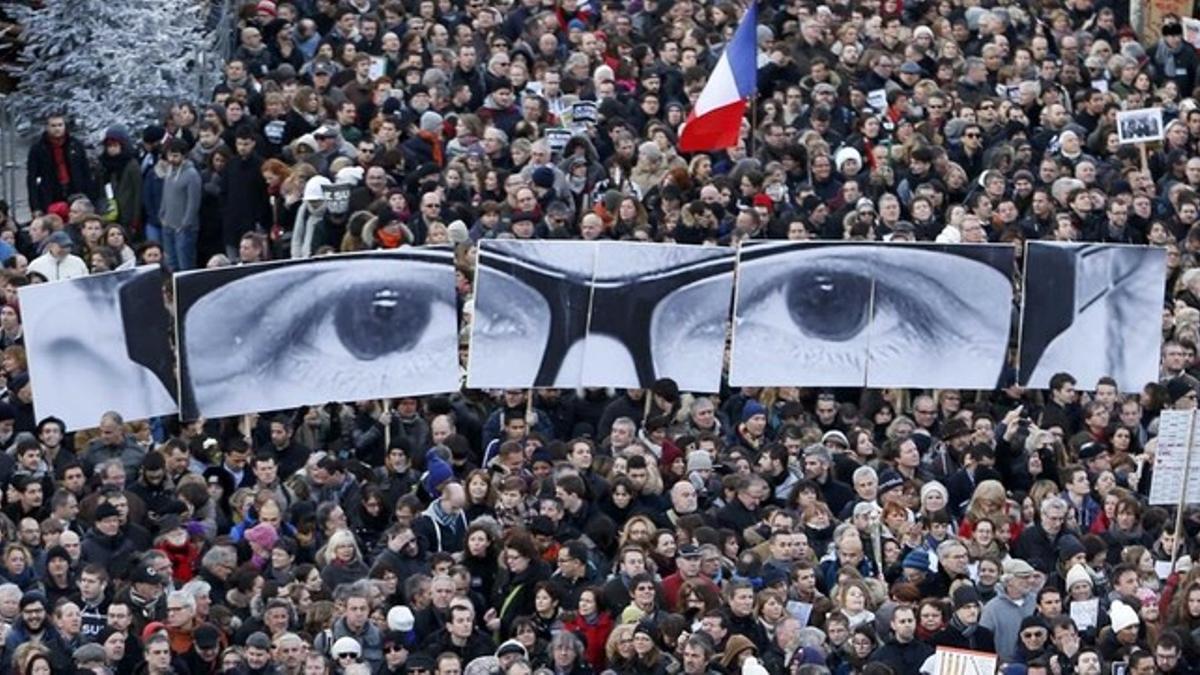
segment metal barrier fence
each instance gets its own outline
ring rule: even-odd
[[[18,131],[8,109],[8,95],[0,95],[0,197],[9,204],[9,215],[21,222],[27,221],[30,217],[27,193],[25,183],[25,167],[30,140],[21,135]]]

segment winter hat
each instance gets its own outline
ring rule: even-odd
[[[362,648],[359,642],[355,638],[348,636],[343,636],[334,642],[332,653],[335,657],[341,654],[353,654],[360,657],[362,653]]]
[[[693,450],[687,456],[687,472],[690,473],[694,471],[713,470],[713,465],[711,456],[706,450]]]
[[[1066,577],[1066,581],[1065,585],[1068,593],[1075,584],[1080,583],[1087,583],[1089,587],[1094,587],[1094,582],[1090,574],[1082,563],[1076,563],[1069,571]]]
[[[338,170],[335,176],[335,183],[340,184],[351,185],[358,186],[363,180],[365,172],[362,166],[349,166]]]
[[[888,469],[881,473],[879,477],[879,481],[878,494],[882,495],[891,490],[899,488],[904,485],[904,479],[898,472]]]
[[[470,239],[469,230],[463,220],[455,220],[449,224],[447,228],[450,241],[454,244],[458,244],[467,243]]]
[[[729,637],[724,651],[720,659],[721,666],[726,669],[726,672],[730,672],[733,664],[736,662],[738,655],[746,651],[752,651],[754,655],[757,655],[757,648],[751,640],[745,636],[740,634],[736,634]]]
[[[522,643],[515,639],[509,639],[501,644],[496,650],[495,655],[498,658],[510,654],[516,654],[523,658],[527,658],[528,654],[527,650]]]
[[[835,443],[846,449],[848,449],[850,445],[849,441],[844,433],[838,430],[830,430],[823,435],[821,439],[821,444],[825,445],[831,442]]]
[[[278,539],[278,533],[272,525],[264,523],[260,523],[245,532],[244,537],[247,541],[258,546],[263,549],[270,550],[274,545]]]
[[[1081,553],[1086,554],[1086,550],[1083,545],[1077,537],[1073,535],[1067,534],[1060,538],[1057,543],[1058,549],[1058,558],[1060,562],[1064,562]]]
[[[1173,403],[1194,390],[1191,384],[1185,377],[1174,377],[1167,381],[1166,386],[1169,396],[1169,400]]]
[[[77,665],[93,663],[103,663],[106,659],[106,653],[104,647],[95,643],[88,643],[75,649],[72,654],[73,659]]]
[[[405,632],[412,630],[415,622],[415,618],[410,608],[402,605],[398,605],[391,608],[387,615],[387,624],[390,629]]]
[[[452,467],[435,452],[429,451],[426,456],[427,471],[423,479],[423,483],[427,493],[435,497],[440,497],[440,486],[454,476]]]
[[[421,131],[425,131],[432,132],[437,131],[442,128],[444,121],[442,116],[438,113],[432,110],[428,110],[421,115],[420,122],[420,127]]]
[[[856,149],[852,147],[843,147],[837,151],[834,158],[835,162],[834,165],[836,169],[840,169],[845,162],[849,160],[853,160],[862,168],[862,157],[860,152]]]
[[[914,549],[902,560],[902,568],[913,569],[928,573],[930,570],[930,560],[928,552],[922,549]]]
[[[260,0],[256,6],[256,13],[267,14],[273,18],[277,16],[277,7],[275,2],[271,0]]]
[[[921,486],[920,495],[922,501],[930,493],[935,492],[939,492],[942,496],[944,500],[948,501],[949,497],[947,488],[939,481],[933,480]]]
[[[766,416],[767,412],[766,408],[760,403],[752,399],[747,401],[742,410],[741,416],[741,420],[743,423],[748,421],[755,416],[760,415]]]
[[[1135,592],[1134,594],[1141,604],[1142,608],[1149,606],[1158,604],[1158,594],[1153,590],[1145,586],[1140,586]]]
[[[972,584],[963,584],[956,588],[952,596],[953,606],[956,610],[972,604],[981,604],[981,599],[979,593]]]
[[[303,195],[304,201],[325,201],[325,197],[324,188],[332,184],[329,179],[321,175],[317,175],[309,179],[305,184]]]
[[[1119,600],[1115,600],[1111,606],[1109,612],[1111,626],[1114,632],[1119,632],[1127,628],[1136,627],[1140,622],[1137,612],[1132,607]]]
[[[1041,628],[1049,631],[1049,626],[1044,617],[1035,614],[1026,617],[1021,621],[1020,630],[1023,631],[1028,628]]]
[[[120,514],[117,508],[108,502],[104,502],[97,507],[95,512],[94,519],[95,522],[99,522],[107,518],[115,517],[119,517]]]
[[[535,186],[547,189],[553,187],[555,175],[553,170],[548,167],[543,166],[535,169],[532,173],[532,181]]]
[[[115,143],[124,146],[130,142],[130,135],[127,129],[121,125],[114,125],[106,130],[103,143],[105,144]]]
[[[769,671],[759,661],[756,656],[750,656],[743,662],[741,671],[742,675],[770,675]]]

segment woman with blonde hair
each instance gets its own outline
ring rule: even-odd
[[[321,575],[325,587],[332,589],[344,583],[350,583],[365,578],[370,571],[364,562],[357,542],[352,532],[347,529],[340,529],[333,533],[328,542],[317,554],[316,561],[323,568]]]
[[[620,624],[614,627],[608,638],[605,649],[608,668],[618,673],[624,673],[632,671],[636,656],[633,644],[634,625],[630,624]]]
[[[622,529],[618,541],[618,549],[630,544],[636,544],[649,551],[655,539],[657,528],[649,517],[644,515],[637,515],[630,518]]]
[[[1008,527],[1011,533],[1010,540],[1014,540],[1021,530],[1019,524],[1013,522],[1007,511],[1007,494],[1004,486],[999,480],[984,480],[977,485],[969,503],[959,528],[959,537],[970,538],[975,523],[984,519],[990,520],[997,528]]]

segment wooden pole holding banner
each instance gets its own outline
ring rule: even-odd
[[[247,442],[252,446],[253,445],[252,430],[252,414],[246,414],[242,416],[240,425],[243,436]]]
[[[882,581],[884,578],[884,572],[885,562],[883,558],[882,547],[882,535],[881,531],[882,527],[881,518],[881,514],[875,516],[872,524],[871,531],[873,550],[876,562],[876,569],[877,575]]]
[[[390,451],[391,431],[390,417],[391,407],[391,400],[386,398],[381,401],[383,414],[389,415],[388,423],[384,425],[384,432],[385,456]]]
[[[649,388],[644,388],[644,399],[642,427],[644,428],[649,419],[652,408],[653,400],[653,391]]]
[[[1175,527],[1175,540],[1171,555],[1171,570],[1173,572],[1179,549],[1179,545],[1183,538],[1183,518],[1187,498],[1190,470],[1192,462],[1193,440],[1197,410],[1191,410],[1189,417],[1185,458],[1182,483],[1182,487],[1177,507],[1177,513]]]

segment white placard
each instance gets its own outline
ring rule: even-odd
[[[1099,598],[1082,601],[1073,601],[1070,606],[1070,616],[1075,623],[1078,630],[1083,631],[1096,626],[1098,622],[1099,612]]]
[[[1150,505],[1178,504],[1183,487],[1184,476],[1188,461],[1188,431],[1194,411],[1167,410],[1162,412],[1159,422],[1159,430],[1149,498]],[[1189,503],[1200,501],[1200,470],[1188,471],[1188,483],[1185,501]],[[1194,429],[1192,448],[1200,447],[1197,437],[1200,433],[1200,429]],[[1193,458],[1193,469],[1200,469]]]
[[[995,675],[998,665],[998,658],[996,654],[953,648],[937,647],[934,657],[934,667],[931,675]]]

